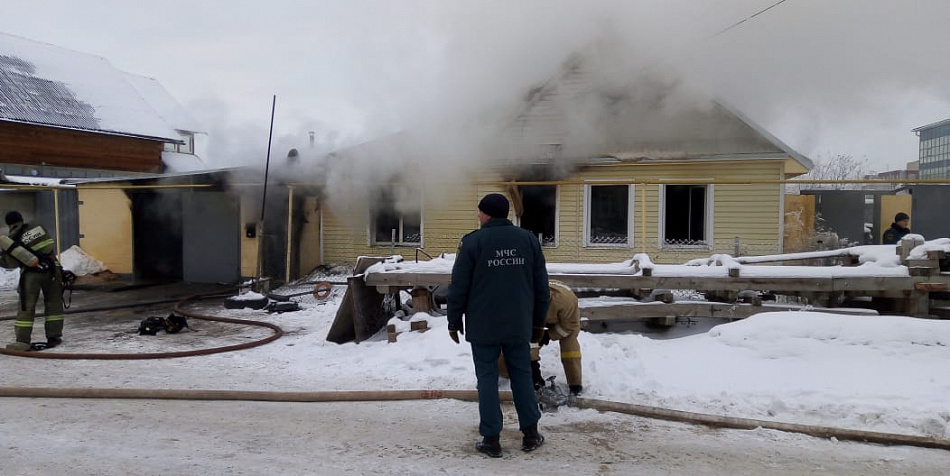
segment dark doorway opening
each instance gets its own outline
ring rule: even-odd
[[[542,246],[554,246],[556,241],[556,214],[557,186],[551,185],[533,185],[529,186],[519,186],[519,192],[521,196],[523,211],[520,221],[520,227],[532,231],[536,236],[540,235]]]
[[[130,192],[133,210],[133,278],[137,281],[179,281],[183,279],[181,195],[177,192],[146,190]]]

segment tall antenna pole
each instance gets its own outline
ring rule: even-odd
[[[260,221],[259,220],[258,246],[257,275],[259,281],[263,276],[263,254],[264,232],[264,226],[267,186],[268,182],[269,166],[271,150],[276,100],[276,95],[273,95],[272,102],[272,107],[265,166],[265,172],[263,186]]]

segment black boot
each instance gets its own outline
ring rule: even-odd
[[[499,436],[490,437],[486,436],[483,440],[476,443],[476,450],[493,458],[498,458],[502,457],[502,451],[499,440]]]
[[[542,445],[544,441],[544,437],[537,431],[537,424],[532,425],[532,426],[522,429],[523,434],[522,451],[526,452],[530,452],[536,449]]]

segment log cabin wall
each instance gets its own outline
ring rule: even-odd
[[[162,168],[161,156],[163,145],[161,141],[136,138],[10,122],[0,121],[0,163],[72,167],[155,173],[161,172]]]

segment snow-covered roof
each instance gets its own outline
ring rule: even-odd
[[[129,73],[124,73],[126,79],[148,104],[171,126],[177,130],[192,132],[204,132],[200,125],[156,79]]]
[[[166,167],[166,173],[188,172],[192,172],[204,170],[207,166],[197,155],[166,151],[162,152],[162,161]]]
[[[0,33],[0,120],[44,125],[104,133],[126,135],[178,143],[179,133],[143,97],[129,81],[126,75],[101,57],[11,35]]]
[[[604,157],[612,157],[622,161],[637,160],[649,161],[695,159],[792,158],[808,170],[813,167],[812,161],[783,142],[736,109],[712,97],[705,97],[698,91],[683,91],[672,81],[657,81],[647,80],[620,87],[604,79],[583,54],[571,57],[554,77],[533,89],[514,115],[503,133],[510,146],[524,154],[537,154],[556,146],[557,153],[549,153],[549,160],[564,157],[576,159]]]
[[[1,178],[4,182],[13,184],[22,185],[49,186],[56,186],[67,187],[70,185],[63,185],[66,179],[61,178],[39,177],[29,176],[9,175],[3,174]]]

